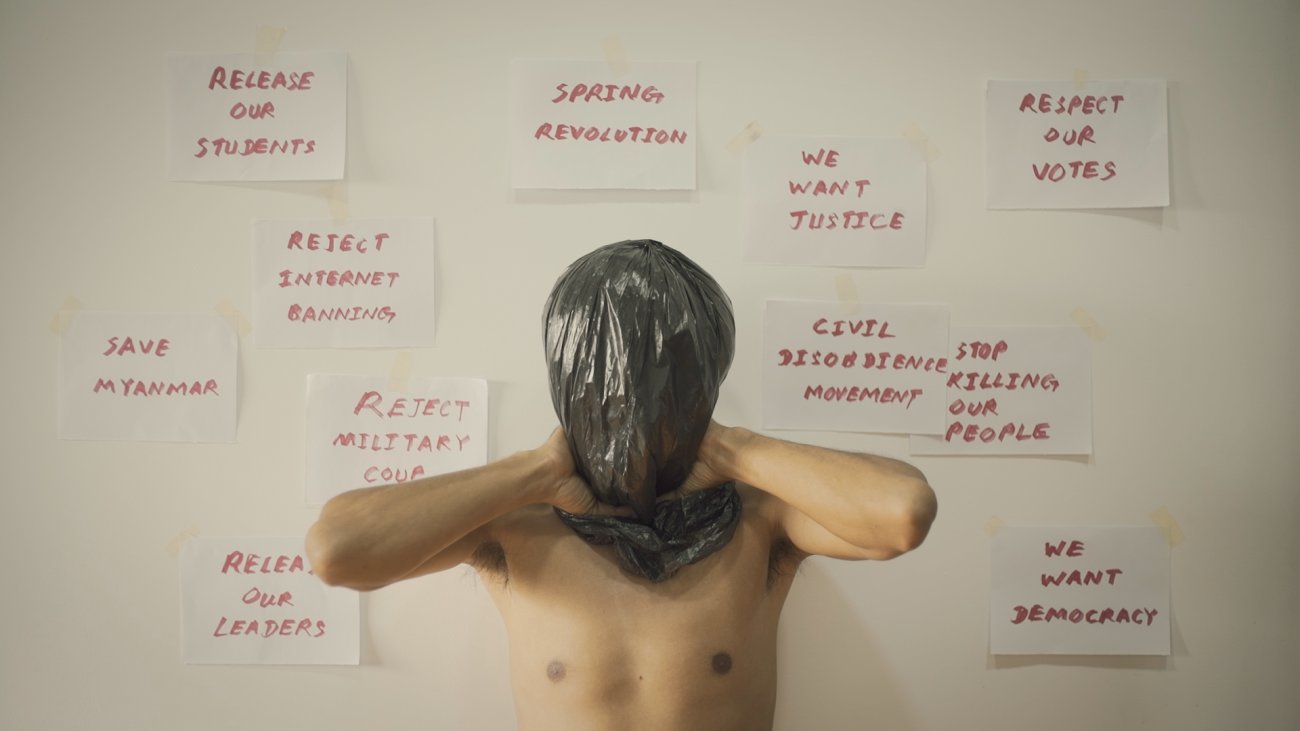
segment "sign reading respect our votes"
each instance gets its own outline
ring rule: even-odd
[[[511,126],[512,184],[515,189],[636,189],[687,190],[696,188],[696,64],[692,62],[635,62],[616,70],[608,62],[522,59],[511,63],[512,122]]]
[[[1161,80],[1097,81],[1082,84],[1055,81],[988,81],[986,85],[987,205],[993,209],[1092,208],[1160,207],[1169,205],[1169,151],[1166,83]]]
[[[333,180],[344,178],[346,145],[346,104],[347,54],[340,52],[245,54],[176,54],[169,56],[168,131],[168,171],[171,180],[204,181]]]

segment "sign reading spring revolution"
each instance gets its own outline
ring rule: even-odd
[[[227,320],[217,315],[158,314],[83,311],[77,314],[63,333],[60,345],[58,434],[62,439],[192,442],[234,442],[236,437],[238,338]]]
[[[947,373],[948,311],[941,305],[901,305],[867,304],[850,316],[841,303],[773,300],[767,302],[764,327],[763,424],[767,428],[919,434],[941,434],[944,428],[944,387]]]
[[[513,113],[511,130],[512,184],[515,189],[694,189],[696,185],[696,68],[695,62],[637,62],[615,70],[610,64],[591,61],[522,59],[514,61],[511,68]]]
[[[926,167],[923,157],[906,141],[838,138],[762,137],[747,147],[743,165],[742,238],[746,259],[763,263],[826,266],[923,266],[926,258]]]
[[[482,465],[487,461],[487,382],[481,379],[412,377],[397,387],[388,379],[366,376],[319,374],[309,376],[307,403],[306,502],[315,506],[349,489],[401,482]]]
[[[1170,584],[1169,545],[1161,529],[1155,526],[1131,527],[1089,527],[1001,527],[992,540],[992,583],[990,605],[990,650],[995,654],[1104,654],[1169,655],[1171,633],[1169,605]]]
[[[175,180],[206,181],[239,180],[336,180],[344,177],[346,142],[346,102],[347,54],[340,52],[278,53],[264,58],[250,54],[173,55],[169,57],[169,129],[168,152],[169,179]]]
[[[199,537],[185,543],[180,560],[182,609],[181,618],[182,661],[188,664],[359,664],[360,609],[359,594],[354,590],[327,586],[311,573],[311,566],[304,553],[302,537],[255,537],[235,538]]]
[[[960,454],[1025,455],[1084,455],[1092,453],[1091,344],[1082,330],[1071,327],[1000,327],[992,328],[952,328],[947,374],[947,424],[941,436],[912,435],[911,453],[917,455]]]
[[[1164,80],[1134,80],[1079,83],[1065,82],[988,81],[986,91],[987,206],[994,209],[1159,207],[1169,205],[1167,90]]]
[[[254,288],[253,332],[258,346],[296,348],[402,347],[431,346],[434,342],[435,314],[435,255],[433,219],[391,219],[387,220],[319,221],[259,221],[254,224],[253,280]]]

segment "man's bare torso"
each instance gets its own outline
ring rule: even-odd
[[[773,534],[770,496],[742,485],[743,513],[733,539],[717,552],[658,585],[622,572],[612,546],[590,546],[560,522],[548,506],[532,506],[499,519],[490,529],[490,539],[478,548],[471,563],[479,570],[505,622],[509,638],[511,671],[519,729],[675,729],[759,729],[771,727],[775,699],[777,623],[799,559],[783,538]]]

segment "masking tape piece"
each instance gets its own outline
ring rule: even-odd
[[[67,297],[49,325],[50,331],[58,335],[62,335],[78,312],[83,306],[75,297]]]
[[[751,121],[747,126],[734,136],[727,146],[727,149],[734,154],[739,154],[760,137],[763,133],[763,128],[761,124],[755,121]]]
[[[390,388],[399,391],[404,391],[407,389],[413,360],[411,353],[407,352],[402,352],[397,355],[393,366],[390,372]]]
[[[234,328],[240,337],[245,337],[251,333],[252,327],[251,323],[246,319],[240,311],[231,304],[229,300],[222,300],[214,309],[220,315],[227,319]]]
[[[280,43],[286,31],[285,28],[266,26],[258,27],[255,49],[255,55],[259,64],[268,63],[277,51]]]
[[[195,526],[191,526],[177,535],[168,542],[166,549],[169,554],[172,558],[177,558],[184,544],[189,540],[201,534],[199,528]]]
[[[606,37],[602,42],[602,47],[607,64],[612,72],[616,75],[622,75],[630,72],[630,64],[624,47],[621,41],[616,37]]]
[[[993,516],[985,523],[985,532],[989,537],[993,537],[1004,526],[1004,522],[997,516]]]
[[[1095,342],[1101,342],[1105,337],[1105,331],[1089,313],[1081,307],[1074,310],[1071,314],[1072,318],[1077,325],[1087,333],[1088,337]]]
[[[1172,548],[1184,542],[1185,536],[1181,528],[1166,507],[1162,507],[1150,514],[1150,519],[1164,531],[1168,545]]]
[[[1090,81],[1088,70],[1080,69],[1076,69],[1074,73],[1074,81],[1076,89],[1082,91],[1087,87]]]
[[[321,188],[321,193],[330,209],[333,222],[340,223],[348,221],[350,217],[347,189],[344,183],[332,183]]]
[[[938,151],[931,143],[927,135],[914,123],[909,123],[903,132],[903,137],[917,149],[928,163],[934,162],[940,155]]]
[[[862,309],[861,301],[851,275],[844,272],[836,276],[835,285],[838,298],[842,309],[846,315],[858,314]]]

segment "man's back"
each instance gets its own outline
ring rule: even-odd
[[[799,559],[782,537],[774,534],[769,495],[742,487],[743,513],[733,539],[720,551],[682,570],[668,582],[656,583],[623,572],[611,547],[588,545],[544,506],[531,506],[502,517],[490,527],[470,562],[480,571],[505,622],[510,642],[512,681],[520,729],[758,729],[771,727],[776,689],[776,629]]]

